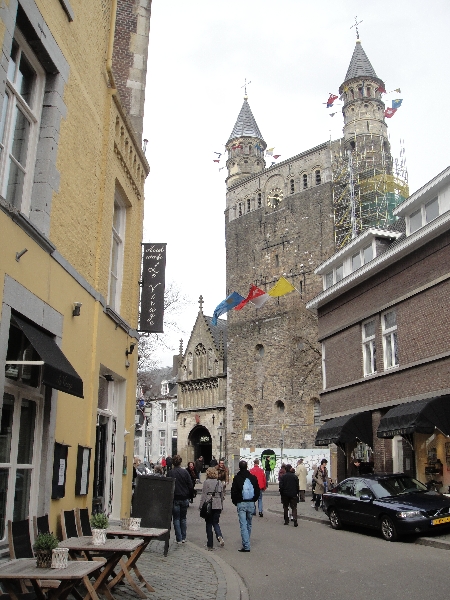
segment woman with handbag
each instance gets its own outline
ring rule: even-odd
[[[191,477],[193,484],[194,488],[191,495],[190,500],[191,505],[193,503],[193,499],[197,496],[197,491],[195,490],[195,486],[198,479],[198,475],[193,462],[188,462],[187,468],[186,469]]]
[[[224,547],[224,541],[219,523],[220,515],[223,508],[223,486],[221,481],[217,480],[217,470],[214,468],[208,468],[206,472],[206,479],[203,484],[202,493],[199,508],[201,512],[200,514],[205,520],[207,539],[207,548],[210,552],[214,550],[213,543],[213,528],[219,545]]]

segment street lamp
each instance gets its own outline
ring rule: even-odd
[[[217,431],[219,435],[219,461],[222,457],[222,444],[223,434],[225,430],[225,428],[221,422],[219,426],[217,427]]]

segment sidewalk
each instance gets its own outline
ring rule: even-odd
[[[316,512],[311,503],[311,494],[307,494],[306,501],[297,504],[298,519],[306,520],[319,523],[329,524],[328,516],[320,509]],[[450,531],[446,529],[445,533],[430,534],[427,536],[420,536],[415,539],[414,543],[420,545],[425,545],[443,549],[450,550]],[[269,488],[267,492],[264,492],[268,495],[278,495],[278,484],[269,484]],[[281,507],[279,510],[269,509],[272,512],[279,514],[283,514]]]

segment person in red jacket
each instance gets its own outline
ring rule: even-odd
[[[254,459],[254,467],[249,472],[256,477],[258,481],[258,483],[260,490],[260,494],[258,500],[258,506],[259,516],[263,518],[263,503],[262,499],[263,493],[267,488],[267,482],[265,473],[263,469],[259,465],[260,462],[259,459]],[[256,506],[254,514],[256,516]]]

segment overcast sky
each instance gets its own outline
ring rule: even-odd
[[[212,315],[214,308],[225,296],[225,249],[224,245],[225,169],[213,162],[214,153],[223,151],[242,105],[244,78],[252,82],[248,87],[249,104],[265,141],[284,160],[325,141],[342,135],[343,120],[340,105],[334,118],[324,106],[330,92],[336,93],[345,76],[355,45],[355,29],[350,29],[357,14],[362,45],[379,78],[385,82],[387,92],[401,87],[401,94],[389,94],[383,98],[389,107],[393,98],[403,98],[403,105],[387,123],[394,156],[398,156],[400,139],[404,139],[411,194],[449,165],[450,113],[449,42],[450,2],[446,0],[379,0],[375,2],[351,0],[311,2],[302,0],[153,0],[143,138],[148,138],[147,155],[151,168],[145,187],[144,242],[167,242],[167,281],[174,281],[192,303],[178,317],[180,331],[167,337],[175,354],[180,336],[187,342],[198,311],[197,297],[204,295],[204,314]],[[172,351],[160,351],[162,364],[170,364]]]

